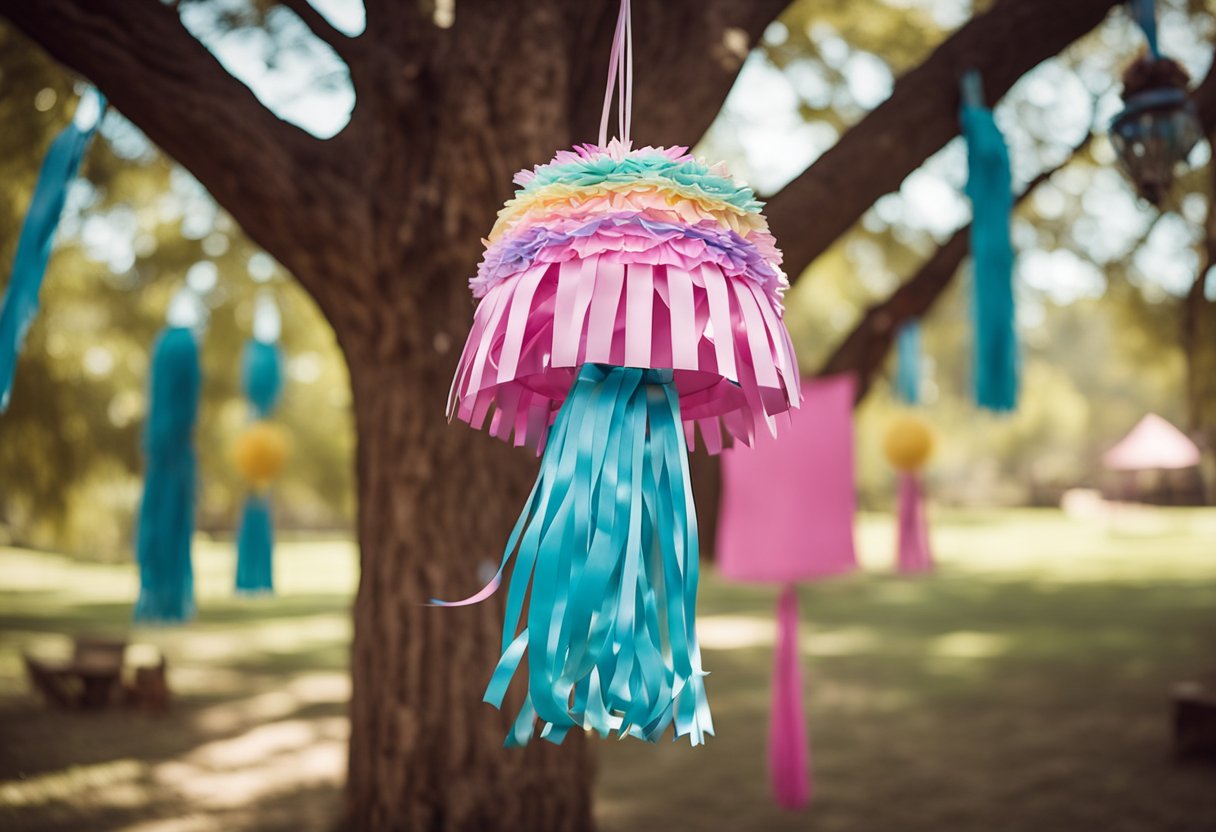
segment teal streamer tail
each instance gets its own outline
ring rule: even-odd
[[[264,594],[273,592],[273,528],[270,499],[265,494],[250,494],[245,501],[239,528],[237,544],[238,554],[236,574],[236,591],[243,594]]]
[[[282,375],[282,361],[278,347],[274,344],[252,339],[246,343],[242,357],[242,387],[254,413],[257,418],[266,418],[274,408],[281,394],[283,382]]]
[[[191,544],[194,522],[196,463],[193,438],[201,380],[197,348],[193,335],[185,328],[166,328],[153,348],[148,413],[144,437],[146,464],[144,491],[139,514],[137,537],[137,558],[140,574],[140,594],[133,614],[137,621],[164,623],[180,622],[192,618],[195,612]]]
[[[713,733],[694,621],[698,572],[698,539],[684,434],[671,371],[587,365],[582,368],[551,429],[536,485],[508,541],[500,574],[514,556],[503,631],[502,656],[485,693],[485,701],[501,708],[508,686],[527,653],[527,695],[505,745],[522,746],[532,738],[538,718],[543,724],[540,736],[558,744],[575,727],[657,741],[671,724],[676,737],[688,735],[695,746]]]
[[[899,328],[896,338],[897,355],[896,380],[896,388],[898,396],[905,404],[913,406],[920,404],[921,358],[921,333],[919,321],[911,318]]]
[[[1006,144],[990,109],[968,104],[962,109],[962,122],[968,146],[969,177],[966,190],[974,207],[970,238],[974,271],[974,382],[976,403],[981,407],[996,411],[1010,411],[1017,407],[1020,362],[1015,323],[1014,295],[1012,282],[1014,259],[1010,229],[1012,198],[1010,166]]]
[[[17,362],[25,336],[37,312],[39,294],[67,193],[68,186],[75,177],[81,160],[99,121],[104,99],[93,89],[87,94],[97,99],[87,106],[97,106],[96,118],[83,126],[73,121],[53,141],[44,161],[18,242],[12,271],[0,310],[0,414],[8,408]]]

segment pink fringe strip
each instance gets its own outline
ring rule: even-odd
[[[923,504],[921,483],[917,474],[909,472],[900,472],[898,491],[898,521],[897,570],[901,573],[918,573],[932,571],[934,567]]]
[[[593,257],[585,260],[535,265],[493,287],[480,302],[449,394],[448,413],[480,429],[490,417],[489,432],[498,438],[541,451],[547,430],[582,363],[673,369],[688,443],[692,449],[695,424],[709,453],[723,448],[723,432],[749,446],[760,429],[776,432],[775,416],[800,405],[800,381],[792,344],[781,320],[778,296],[748,279],[726,277],[716,265],[704,264],[689,267],[614,262],[613,258]]]
[[[799,809],[809,805],[813,787],[810,765],[810,753],[803,704],[803,684],[801,658],[798,646],[798,605],[795,587],[791,584],[784,587],[778,600],[777,625],[769,741],[769,768],[773,791],[777,803],[785,809]]]

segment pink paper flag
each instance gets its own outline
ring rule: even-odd
[[[762,431],[757,433],[753,449],[738,444],[722,453],[722,497],[719,514],[717,565],[723,576],[737,581],[789,583],[848,572],[857,569],[853,529],[856,506],[853,452],[853,405],[855,382],[851,374],[808,380],[804,385],[805,398],[801,408],[790,413],[790,426],[784,426],[779,440]]]

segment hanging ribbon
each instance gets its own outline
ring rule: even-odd
[[[974,387],[976,403],[981,407],[998,412],[1015,410],[1017,404],[1019,380],[1019,362],[1012,278],[1014,259],[1010,230],[1013,200],[1008,149],[990,110],[984,106],[981,77],[972,69],[963,78],[962,126],[968,149],[968,177],[966,192],[972,203],[973,216],[970,239],[974,275],[973,317],[974,321]]]
[[[897,358],[896,379],[896,391],[898,396],[905,404],[913,406],[920,404],[921,362],[921,331],[919,321],[911,318],[898,329],[896,340]]]
[[[627,149],[630,145],[633,86],[633,52],[631,7],[630,0],[622,0],[619,11],[611,49],[608,76],[599,131],[599,147],[605,147],[608,143],[607,130],[614,90],[619,86],[618,107],[618,131],[617,136]]]
[[[793,584],[787,584],[780,593],[777,611],[777,636],[775,646],[769,740],[769,766],[772,785],[776,802],[785,809],[801,809],[810,802],[813,787],[809,758],[809,747],[803,701],[803,679],[801,659],[798,643],[798,625],[799,619],[797,593]]]
[[[1129,11],[1141,29],[1145,37],[1150,55],[1155,59],[1163,57],[1159,51],[1155,0],[1128,0]]]
[[[54,236],[64,207],[68,186],[75,177],[90,140],[100,122],[106,100],[94,87],[88,87],[80,99],[74,119],[53,141],[43,164],[18,241],[11,275],[0,312],[0,414],[8,408],[18,357],[25,337],[38,309],[38,297],[50,255]]]
[[[161,623],[179,622],[193,618],[195,611],[191,545],[194,523],[196,462],[193,438],[201,381],[197,345],[189,328],[171,327],[164,330],[155,343],[151,365],[148,410],[144,436],[146,466],[144,491],[139,514],[137,537],[137,559],[140,572],[140,594],[133,614],[137,621]]]
[[[486,589],[460,602],[431,602],[443,606],[467,605],[486,598],[514,557],[503,630],[502,657],[485,692],[485,701],[500,708],[510,682],[527,652],[528,694],[505,745],[526,745],[538,718],[545,724],[540,736],[556,744],[574,727],[656,741],[673,722],[676,737],[689,735],[694,746],[713,733],[694,624],[698,566],[698,536],[689,475],[685,437],[671,371],[584,364],[551,429],[536,484],[509,539],[497,576]]]
[[[898,517],[897,570],[902,573],[916,573],[932,571],[934,564],[929,542],[928,530],[923,503],[923,496],[919,473],[915,471],[900,471],[898,485]]]

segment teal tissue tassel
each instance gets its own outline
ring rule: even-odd
[[[247,594],[268,594],[273,592],[273,527],[270,498],[265,494],[252,493],[245,499],[238,534],[238,557],[235,586],[238,593]]]
[[[235,589],[239,594],[268,594],[273,592],[273,524],[269,493],[250,492],[243,505],[237,540],[237,562]],[[255,418],[266,419],[276,406],[281,395],[283,383],[281,355],[277,345],[251,338],[246,344],[242,358],[242,387]]]
[[[509,540],[498,575],[484,591],[455,605],[477,602],[494,589],[509,561],[514,558],[503,630],[502,655],[483,698],[500,708],[509,684],[527,653],[527,695],[505,745],[526,745],[540,719],[543,739],[559,744],[572,727],[657,741],[669,726],[696,745],[713,733],[694,623],[698,568],[698,540],[683,428],[671,371],[584,365],[550,429],[538,479]]]
[[[243,391],[250,403],[256,418],[266,418],[276,406],[281,394],[283,384],[281,355],[277,345],[253,339],[246,343],[242,358],[242,383]]]
[[[896,391],[899,398],[905,404],[913,406],[920,404],[921,360],[921,333],[919,321],[912,319],[903,324],[898,330],[896,340]]]
[[[974,273],[973,315],[974,319],[974,387],[976,403],[981,407],[995,411],[1011,411],[1017,407],[1020,359],[1015,326],[1015,311],[1012,279],[1014,259],[1010,228],[1013,199],[1008,151],[1003,137],[994,120],[992,111],[977,103],[978,93],[966,94],[961,116],[963,131],[967,142],[969,174],[966,188],[973,210],[970,240]],[[978,76],[971,75],[964,85],[978,86]]]
[[[96,118],[87,119],[84,127],[73,121],[53,141],[43,164],[18,242],[11,275],[0,312],[0,414],[8,408],[18,358],[25,336],[37,312],[39,294],[70,182],[74,179],[90,139],[96,130],[105,101],[97,91],[90,88],[78,107],[96,107]]]
[[[201,382],[197,345],[190,330],[173,326],[164,330],[155,345],[152,360],[148,411],[144,437],[146,466],[144,491],[140,509],[137,534],[137,558],[140,574],[140,592],[133,617],[138,621],[164,623],[180,622],[192,618],[195,612],[191,546],[194,523],[196,463],[193,439]]]

